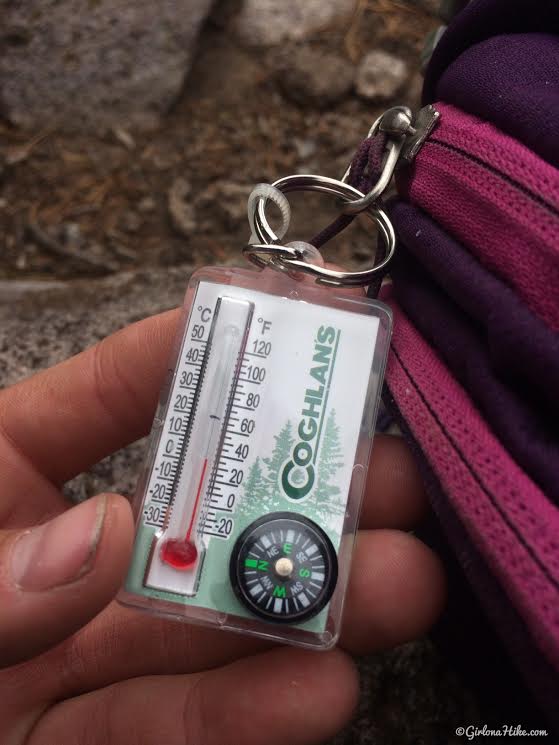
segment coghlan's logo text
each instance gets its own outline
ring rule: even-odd
[[[292,450],[291,457],[282,468],[281,477],[281,485],[287,497],[293,500],[302,500],[309,495],[315,482],[315,469],[331,380],[340,335],[340,331],[330,326],[322,326],[317,330],[313,356],[313,365],[309,373],[313,381],[305,392],[304,405],[297,431],[297,440]]]

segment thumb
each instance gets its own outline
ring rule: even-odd
[[[56,644],[76,631],[107,605],[116,593],[122,580],[131,551],[133,524],[130,506],[123,496],[116,495],[100,495],[68,510],[47,523],[22,531],[0,531],[0,668],[29,658]]]

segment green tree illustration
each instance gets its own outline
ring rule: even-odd
[[[318,467],[318,477],[315,495],[316,510],[324,517],[341,514],[345,506],[339,487],[331,482],[338,469],[343,466],[343,451],[340,441],[339,426],[336,422],[335,410],[332,409],[327,418],[320,453]]]
[[[273,451],[270,457],[263,459],[267,469],[265,480],[268,490],[269,502],[267,506],[270,512],[277,502],[279,494],[279,481],[281,469],[285,462],[289,459],[294,441],[291,422],[287,421],[279,434],[274,436],[275,444]]]
[[[268,511],[267,506],[269,499],[269,495],[267,485],[263,473],[261,462],[258,456],[249,469],[247,478],[238,510],[238,514],[244,517],[252,519]]]

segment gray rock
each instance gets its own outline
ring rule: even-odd
[[[393,98],[403,86],[408,76],[408,69],[406,63],[399,58],[387,52],[380,50],[375,50],[368,53],[361,62],[358,69],[356,79],[356,89],[358,94],[364,98],[371,100],[383,101]]]
[[[191,200],[191,185],[186,179],[179,177],[172,184],[168,192],[168,208],[172,223],[176,231],[185,237],[190,237],[195,231],[197,226],[195,210]]]
[[[31,297],[36,293],[41,295],[54,290],[65,291],[66,285],[64,282],[56,280],[46,280],[40,281],[23,279],[21,280],[0,280],[0,306],[20,302]],[[2,312],[0,308],[0,317],[2,316]]]
[[[456,728],[466,723],[477,724],[480,720],[480,712],[475,697],[464,686],[428,640],[422,639],[379,654],[358,660],[361,682],[361,695],[359,705],[352,724],[327,745],[413,745],[443,743],[447,745],[460,745],[461,739],[455,736]]]
[[[163,0],[132,3],[126,0],[29,0],[24,3],[4,3],[2,26],[0,33],[0,112],[16,125],[35,128],[54,125],[67,130],[88,129],[94,131],[120,126],[146,128],[154,126],[180,93],[189,65],[200,26],[210,9],[211,0]]]
[[[301,46],[286,55],[284,62],[280,65],[278,79],[285,96],[296,103],[318,107],[327,107],[347,96],[353,85],[354,73],[353,65],[337,54],[329,52],[325,52],[305,46]]]
[[[183,267],[122,273],[106,279],[68,282],[0,282],[0,386],[6,386],[39,370],[57,363],[92,345],[105,336],[130,323],[181,304],[192,267]],[[140,441],[106,458],[87,472],[79,475],[65,486],[64,492],[71,500],[78,501],[106,490],[132,495],[145,454],[145,441]]]
[[[348,23],[355,9],[356,0],[276,0],[243,0],[240,10],[229,21],[230,28],[240,41],[251,46],[272,46],[287,40],[297,41],[305,39],[317,32],[334,24]]]
[[[68,282],[15,282],[15,290],[10,293],[8,280],[0,284],[0,322],[0,386],[6,386],[42,368],[56,363],[80,351],[127,324],[177,305],[181,303],[192,268],[188,266],[124,272],[99,280],[80,280]]]

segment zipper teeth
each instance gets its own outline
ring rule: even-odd
[[[559,218],[559,209],[545,200],[541,195],[532,191],[524,184],[505,174],[497,168],[479,157],[461,148],[442,141],[434,137],[430,137],[426,144],[432,144],[457,153],[480,166],[486,170],[498,176],[502,179],[547,210],[555,217]]]

